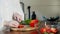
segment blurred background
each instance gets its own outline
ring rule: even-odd
[[[37,16],[37,19],[42,20],[43,20],[42,16],[51,17],[51,16],[55,17],[56,16],[60,16],[60,0],[20,0],[20,3],[21,1],[24,5],[24,7],[25,19],[28,19],[29,17],[28,18],[29,14],[28,16],[29,13],[28,6],[30,6],[30,19],[32,14],[32,13],[34,10]]]

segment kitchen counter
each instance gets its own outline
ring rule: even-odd
[[[37,31],[32,31],[24,32],[14,31],[6,32],[8,31],[2,32],[0,30],[0,34],[39,34],[39,32]],[[56,34],[60,34],[60,32],[58,33]]]
[[[9,31],[11,32],[5,31],[0,31],[0,34],[40,34],[40,32],[36,30],[32,31],[28,31],[26,32],[16,31]],[[45,24],[44,23],[41,23],[40,26],[40,28],[44,26],[41,26]],[[60,34],[60,30],[59,32],[56,34]]]
[[[38,34],[38,31],[32,31],[24,32],[14,31],[6,32],[8,31],[2,32],[4,31],[1,32],[0,30],[0,34]]]

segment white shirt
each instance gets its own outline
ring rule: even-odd
[[[24,15],[21,7],[20,4],[19,0],[0,0],[0,31],[2,29],[4,20],[9,21],[13,20],[12,19],[13,14],[16,13],[18,13],[23,16],[22,17],[21,19],[24,20]]]

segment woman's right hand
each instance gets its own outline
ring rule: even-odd
[[[11,21],[9,24],[10,27],[18,27],[19,25],[20,24],[16,21]]]

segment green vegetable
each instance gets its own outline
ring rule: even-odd
[[[30,20],[26,20],[24,21],[26,25],[29,25],[31,20],[29,19]]]
[[[29,25],[31,20],[32,19],[26,19],[28,20],[21,21],[20,24],[22,24]]]
[[[44,34],[49,34],[46,32],[44,32]]]

